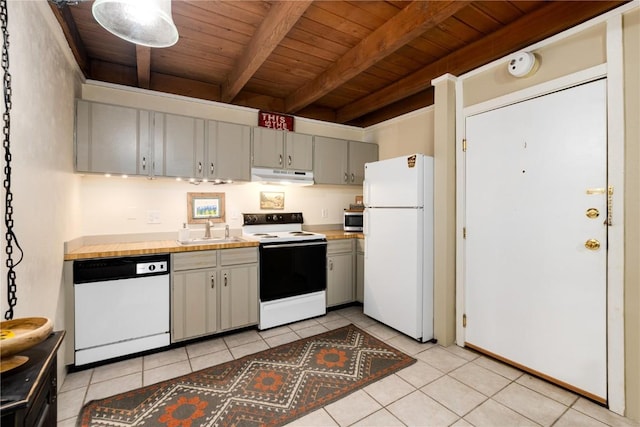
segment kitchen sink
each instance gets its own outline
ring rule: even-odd
[[[193,238],[186,241],[177,241],[181,245],[195,245],[216,244],[226,243],[241,242],[246,242],[243,238],[235,236],[230,237],[212,238]]]

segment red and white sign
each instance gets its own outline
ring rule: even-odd
[[[294,117],[289,115],[259,111],[258,126],[263,127],[281,130],[294,131]]]

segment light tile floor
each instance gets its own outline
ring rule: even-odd
[[[75,426],[77,416],[84,403],[185,374],[305,337],[352,323],[417,359],[415,364],[292,422],[290,426],[542,426],[568,427],[573,426],[636,426],[640,425],[570,392],[491,359],[457,346],[444,347],[428,343],[421,344],[365,316],[361,307],[354,306],[331,312],[322,317],[264,331],[249,330],[142,357],[135,358],[69,374],[62,385],[58,402],[58,427]]]

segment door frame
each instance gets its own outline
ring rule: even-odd
[[[465,226],[466,198],[466,160],[462,142],[466,135],[465,123],[466,117],[488,111],[602,78],[607,78],[607,184],[614,187],[612,217],[612,225],[608,230],[607,269],[607,379],[609,409],[621,415],[625,413],[624,313],[624,124],[624,100],[622,34],[622,15],[620,11],[593,22],[606,22],[606,47],[608,63],[603,64],[467,107],[463,103],[463,79],[485,69],[478,70],[458,79],[456,83],[456,267],[456,343],[464,347],[465,331],[463,324],[463,315],[465,311],[465,241],[462,230]],[[568,31],[577,32],[594,24],[590,22]],[[503,59],[489,66],[507,61]]]

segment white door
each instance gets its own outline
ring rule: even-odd
[[[554,380],[596,400],[607,401],[606,324],[607,177],[606,172],[606,80],[600,80],[466,118],[466,172],[465,309],[466,317],[465,342]]]

